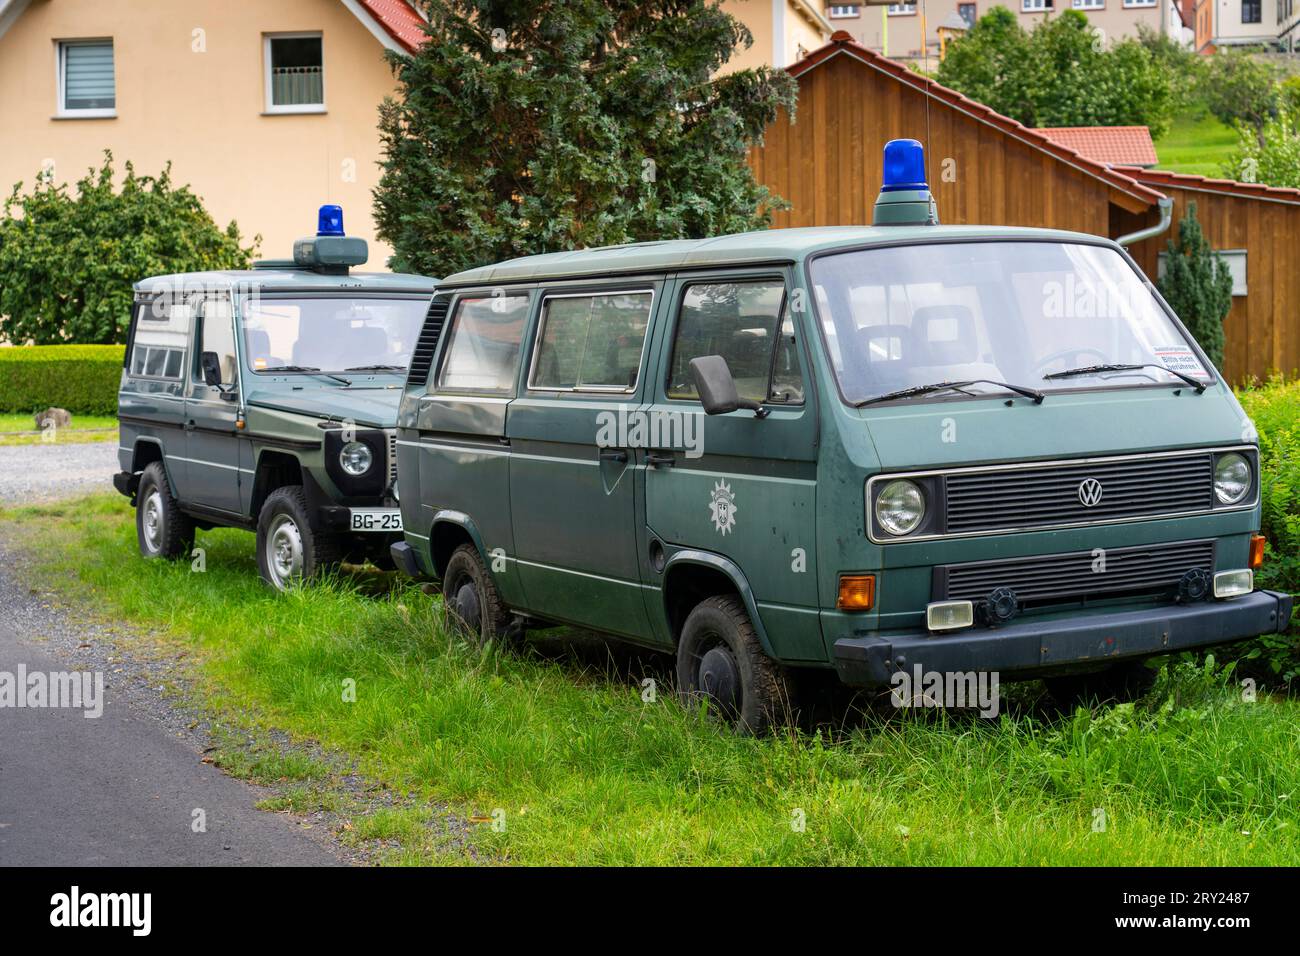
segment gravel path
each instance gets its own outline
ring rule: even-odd
[[[0,504],[13,505],[47,501],[95,490],[112,490],[111,476],[119,470],[117,459],[117,442],[107,442],[16,445],[0,447]]]

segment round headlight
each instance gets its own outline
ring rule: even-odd
[[[1220,457],[1216,463],[1214,473],[1214,488],[1217,499],[1224,504],[1234,504],[1245,498],[1251,487],[1251,471],[1249,463],[1241,454],[1229,453]]]
[[[362,442],[353,441],[345,444],[340,452],[339,459],[340,465],[345,472],[351,476],[358,477],[366,473],[370,468],[373,462],[373,454],[369,446]]]
[[[924,516],[925,506],[924,498],[920,488],[913,482],[906,480],[896,480],[888,483],[878,494],[875,504],[875,515],[882,528],[892,535],[900,536],[908,534],[917,528]]]

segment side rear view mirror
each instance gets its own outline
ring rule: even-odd
[[[205,384],[212,387],[219,387],[223,384],[221,378],[220,360],[216,352],[205,351],[201,353],[200,364]]]
[[[699,356],[690,360],[690,370],[702,405],[707,415],[725,414],[740,409],[754,410],[757,418],[765,418],[769,411],[759,403],[740,397],[735,382],[725,358],[719,355]]]

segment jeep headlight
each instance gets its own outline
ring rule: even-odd
[[[371,467],[373,463],[373,454],[369,446],[362,442],[352,441],[345,444],[339,453],[339,463],[344,472],[353,477],[358,477],[365,474]]]
[[[900,536],[909,534],[919,526],[925,514],[925,500],[919,485],[904,478],[887,483],[877,495],[874,507],[876,519],[882,528],[891,535]]]
[[[1219,502],[1223,504],[1235,504],[1244,499],[1251,489],[1252,477],[1250,465],[1242,455],[1235,453],[1221,455],[1216,461],[1214,471],[1214,491]]]

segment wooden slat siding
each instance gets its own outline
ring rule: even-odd
[[[1173,221],[1167,234],[1130,247],[1130,251],[1148,276],[1157,276],[1157,254],[1165,250],[1167,240],[1176,238],[1178,225],[1190,202],[1197,202],[1198,216],[1211,246],[1220,249],[1247,249],[1247,296],[1235,297],[1225,324],[1225,361],[1223,371],[1228,380],[1238,385],[1252,378],[1264,379],[1276,371],[1293,378],[1300,373],[1300,323],[1297,312],[1300,301],[1300,277],[1289,254],[1294,236],[1300,234],[1300,206],[1235,195],[1209,193],[1161,185],[1162,190],[1174,200]],[[1111,233],[1117,236],[1148,224],[1145,219],[1116,210]]]

